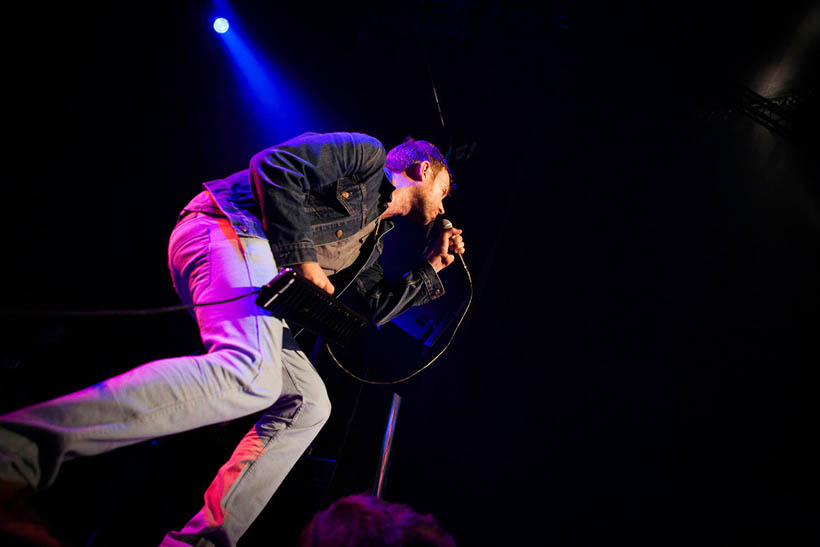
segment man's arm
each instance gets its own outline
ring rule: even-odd
[[[377,325],[385,324],[411,307],[424,304],[433,300],[444,294],[444,287],[439,277],[429,262],[425,261],[418,266],[392,283],[385,278],[383,269],[380,263],[376,261],[356,278],[353,285],[357,293],[367,307],[370,320]]]
[[[377,261],[358,276],[354,283],[357,292],[365,301],[370,311],[371,319],[377,325],[385,324],[411,307],[424,304],[444,295],[444,287],[437,273],[454,262],[456,254],[463,254],[465,250],[461,229],[451,228],[440,233],[433,242],[426,254],[426,260],[395,282],[385,280],[382,265]]]

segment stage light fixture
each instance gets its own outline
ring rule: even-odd
[[[221,17],[214,20],[213,27],[216,32],[220,34],[223,34],[229,30],[229,24],[227,19]]]

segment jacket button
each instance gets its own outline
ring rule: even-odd
[[[350,195],[348,192],[345,191],[341,193],[341,197],[344,199],[348,199]]]
[[[434,292],[435,295],[438,296],[441,294],[441,290],[440,289],[436,289]]]
[[[343,234],[343,231],[341,230],[337,230],[336,234],[337,238],[341,238]]]

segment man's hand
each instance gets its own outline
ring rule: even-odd
[[[333,295],[335,288],[327,276],[317,262],[307,262],[290,266],[298,273],[306,278],[328,293]]]
[[[465,250],[461,229],[451,228],[441,232],[434,241],[431,248],[426,257],[436,272],[440,271],[451,264],[455,259],[455,254],[463,254]]]

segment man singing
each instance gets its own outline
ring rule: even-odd
[[[408,308],[428,302],[445,292],[437,273],[465,251],[460,229],[443,230],[422,263],[395,282],[385,281],[378,259],[394,216],[404,216],[416,224],[427,225],[444,212],[442,201],[450,192],[451,172],[438,148],[425,141],[408,141],[387,152],[377,139],[358,133],[305,134],[255,154],[246,170],[204,184],[204,189],[182,210],[169,242],[169,265],[176,290],[184,303],[208,303],[248,294],[269,282],[283,266],[292,268],[332,295],[349,288],[364,298],[373,323],[384,324]],[[294,339],[290,327],[255,304],[253,296],[227,303],[193,308],[206,354],[154,361],[80,391],[0,416],[0,501],[7,502],[26,489],[42,489],[52,484],[63,461],[263,411],[260,417],[216,475],[204,496],[204,506],[180,531],[168,532],[161,545],[235,546],[326,421],[331,408],[323,382]],[[23,527],[7,521],[2,528],[7,534],[25,535]],[[190,447],[193,454],[207,447]]]

